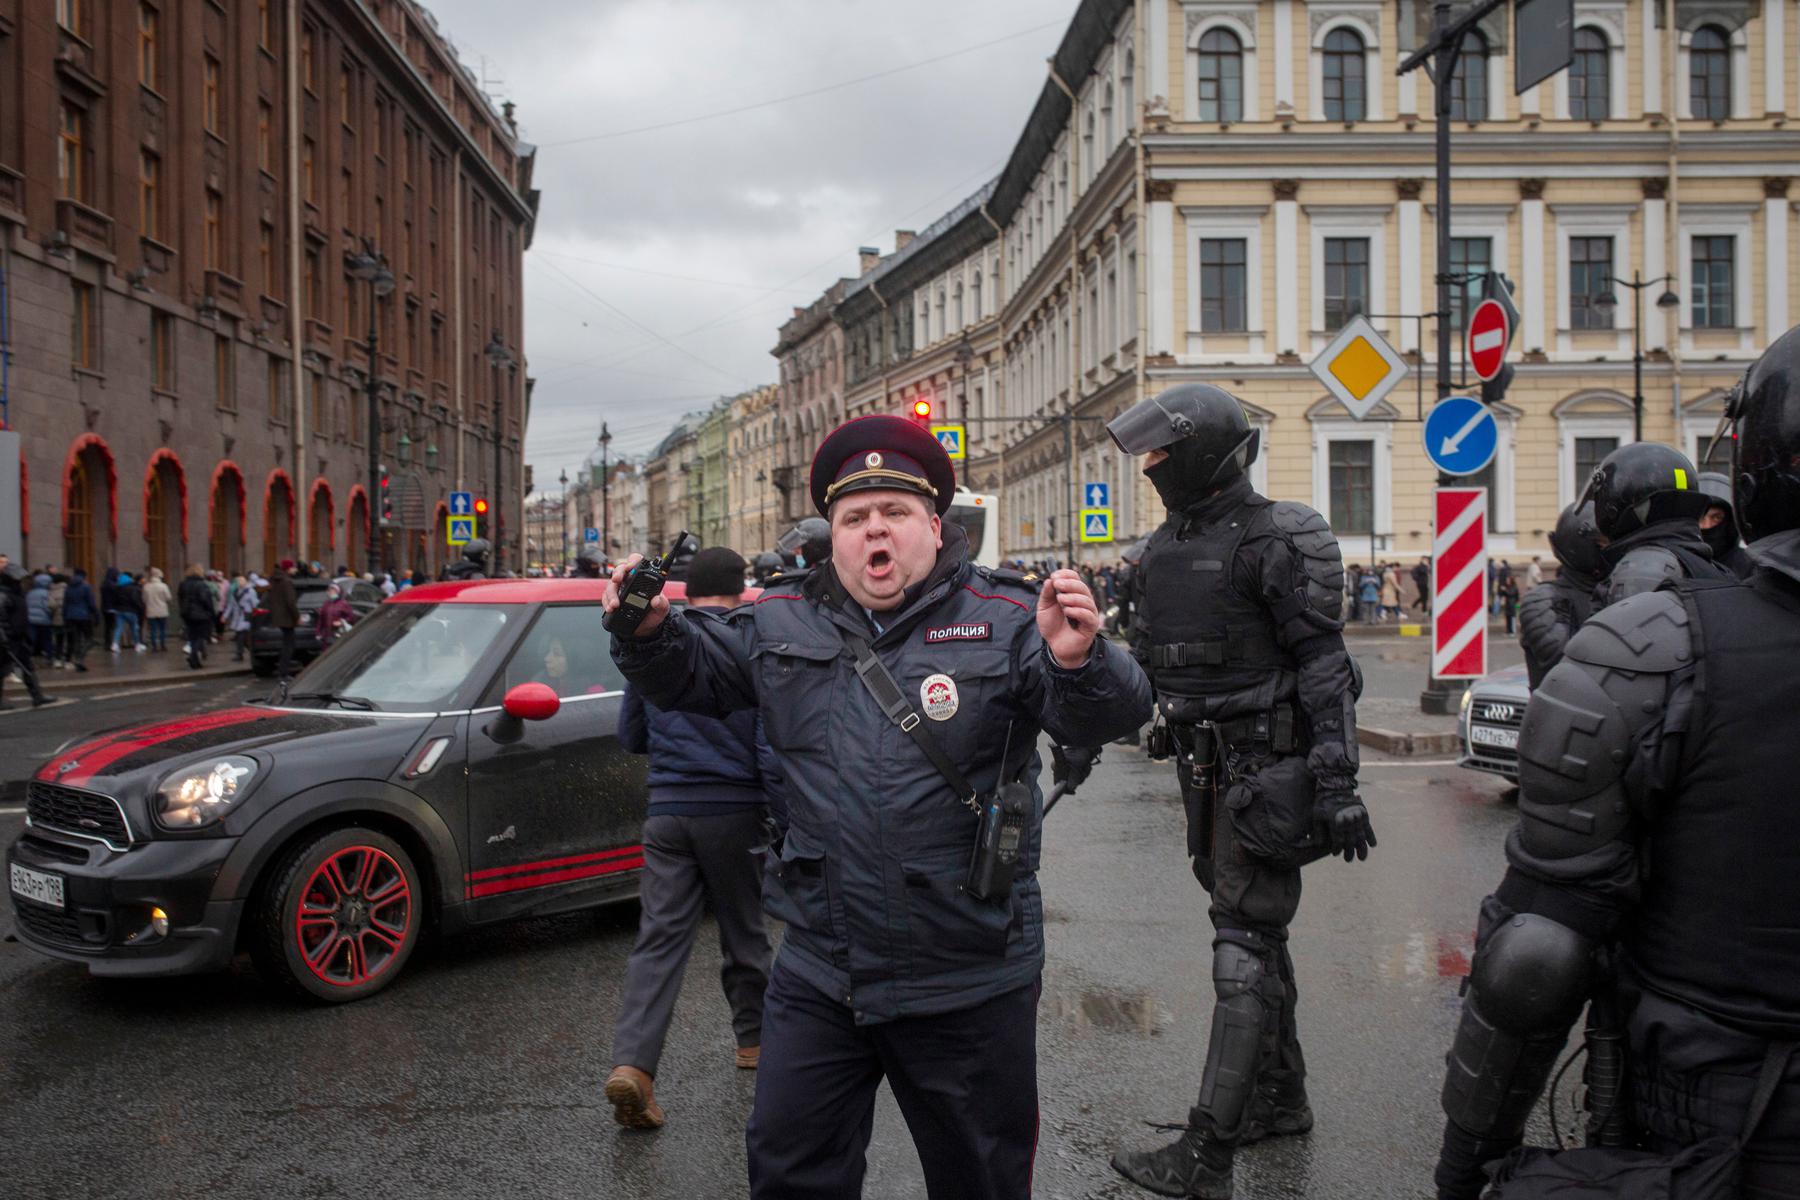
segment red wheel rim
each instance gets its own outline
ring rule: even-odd
[[[349,988],[367,983],[388,969],[407,941],[414,917],[411,890],[404,871],[392,856],[377,848],[359,845],[335,851],[313,873],[300,896],[295,921],[296,947],[311,973],[326,984]]]

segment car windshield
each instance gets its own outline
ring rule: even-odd
[[[459,604],[386,604],[353,626],[332,650],[309,665],[294,681],[288,695],[295,700],[341,696],[369,702],[378,710],[412,712],[448,709],[470,672],[510,622],[525,616],[525,610],[510,606]]]

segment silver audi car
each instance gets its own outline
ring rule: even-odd
[[[1459,725],[1462,749],[1460,765],[1467,768],[1498,774],[1516,782],[1518,777],[1518,740],[1530,690],[1525,666],[1517,665],[1491,673],[1476,682],[1462,697]]]

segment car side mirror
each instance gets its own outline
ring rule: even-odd
[[[509,744],[518,741],[523,735],[525,721],[545,720],[555,715],[560,710],[560,701],[553,689],[544,683],[530,682],[516,685],[505,693],[502,704],[502,713],[484,730],[496,743]]]

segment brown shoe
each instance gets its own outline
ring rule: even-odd
[[[634,1129],[654,1129],[662,1127],[665,1122],[664,1113],[655,1101],[651,1076],[636,1068],[622,1065],[614,1068],[604,1085],[604,1095],[614,1107],[615,1120],[623,1127]]]
[[[748,1047],[739,1047],[735,1054],[735,1064],[737,1068],[747,1070],[754,1070],[758,1068],[760,1057],[760,1046],[752,1046]]]

